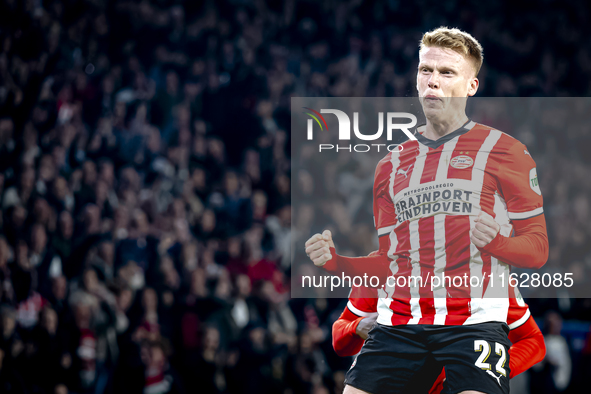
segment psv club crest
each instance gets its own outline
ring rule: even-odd
[[[450,165],[454,168],[459,169],[463,169],[471,167],[474,163],[473,159],[469,156],[465,155],[461,155],[455,157],[451,159],[451,161]]]

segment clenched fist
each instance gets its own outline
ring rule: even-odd
[[[332,258],[330,251],[330,247],[334,248],[334,244],[332,240],[332,236],[330,230],[326,230],[321,234],[316,234],[307,240],[305,244],[306,249],[306,253],[315,265],[320,267],[324,265],[328,261]]]
[[[494,220],[492,216],[486,213],[481,211],[475,220],[475,226],[471,229],[470,234],[470,238],[472,243],[478,247],[482,248],[490,243],[497,235],[500,230],[500,225]]]

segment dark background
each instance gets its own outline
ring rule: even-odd
[[[589,6],[587,2],[541,1],[502,2],[456,1],[435,2],[369,1],[8,1],[0,3],[0,204],[1,208],[0,269],[1,288],[0,393],[220,392],[341,393],[344,373],[352,360],[337,358],[330,344],[331,325],[345,305],[345,299],[290,299],[289,280],[291,218],[289,105],[291,96],[413,96],[419,39],[424,31],[443,25],[458,27],[472,33],[486,49],[479,96],[589,96],[591,63]],[[591,265],[588,170],[591,132],[577,123],[532,130],[528,149],[549,161],[546,172],[539,171],[552,246],[548,267],[569,267],[585,279]],[[547,360],[532,375],[532,393],[582,392],[591,353],[589,302],[568,294],[531,307],[544,329],[549,346]],[[327,190],[336,199],[343,197],[338,190]]]

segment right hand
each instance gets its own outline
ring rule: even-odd
[[[328,261],[333,258],[330,252],[330,247],[334,248],[334,244],[330,230],[326,230],[321,234],[316,234],[306,241],[305,245],[306,249],[306,253],[315,265],[320,267],[324,265]]]
[[[366,317],[359,321],[359,322],[356,329],[356,334],[360,337],[365,340],[368,338],[368,334],[374,325],[377,319],[377,316],[373,316],[371,317]]]

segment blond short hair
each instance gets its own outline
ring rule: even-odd
[[[456,28],[440,27],[432,31],[426,32],[419,43],[420,51],[428,47],[437,47],[450,49],[464,56],[472,61],[475,71],[475,76],[477,76],[483,63],[483,49],[479,42],[470,34]]]

